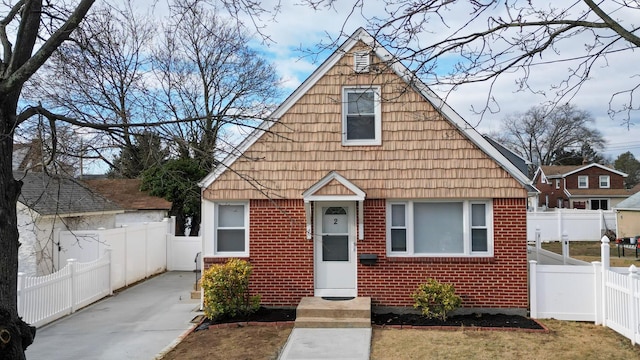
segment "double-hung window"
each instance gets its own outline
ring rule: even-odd
[[[356,88],[348,87],[343,89],[342,132],[342,141],[343,145],[381,145],[381,119],[380,88],[376,87]]]
[[[608,175],[600,175],[599,178],[599,187],[602,188],[610,188],[610,176]]]
[[[249,233],[248,229],[249,219],[248,203],[220,203],[216,204],[215,215],[215,253],[220,255],[237,256],[248,256],[249,252]]]
[[[387,248],[389,256],[487,256],[493,253],[492,215],[492,206],[490,201],[390,201],[387,205]]]
[[[586,175],[582,175],[578,176],[578,188],[587,188],[589,187],[588,182],[588,176]]]

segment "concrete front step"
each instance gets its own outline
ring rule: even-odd
[[[371,328],[371,322],[370,318],[342,318],[320,317],[296,317],[295,323],[295,327],[300,328]]]
[[[311,328],[315,327],[320,328],[328,328],[332,327],[341,328],[362,328],[371,326],[371,299],[367,297],[359,297],[349,300],[325,300],[320,297],[306,297],[302,299],[297,308],[295,326],[298,327]]]

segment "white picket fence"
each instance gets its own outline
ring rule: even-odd
[[[94,261],[86,263],[79,263],[75,260],[71,259],[64,268],[55,273],[43,276],[32,277],[19,274],[18,281],[18,312],[28,324],[39,327],[71,313],[81,308],[112,294],[110,250],[104,256]]]
[[[536,229],[540,229],[542,236],[541,241],[558,241],[562,238],[563,234],[567,234],[570,241],[598,241],[603,235],[606,230],[616,230],[616,219],[615,212],[611,210],[593,210],[571,209],[558,209],[551,211],[527,212],[527,241],[534,241]]]
[[[103,229],[88,231],[60,232],[58,239],[66,250],[57,255],[58,261],[67,263],[58,272],[43,276],[28,276],[18,273],[18,313],[29,323],[37,327],[42,326],[113,293],[113,291],[167,270],[195,271],[194,257],[201,249],[201,237],[177,237],[173,235],[173,224],[171,220],[157,223],[134,224],[114,229]],[[71,256],[76,256],[84,262],[80,262]]]
[[[609,240],[603,236],[601,246],[601,262],[594,262],[589,266],[567,265],[541,265],[535,260],[530,260],[529,264],[530,304],[530,317],[535,318],[553,318],[561,320],[590,321],[606,326],[625,336],[631,340],[633,344],[640,343],[640,276],[634,264],[627,268],[610,268],[610,249]]]

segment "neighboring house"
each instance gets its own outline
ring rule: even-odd
[[[616,233],[617,239],[631,237],[640,236],[640,192],[638,192],[622,201],[615,206],[614,209],[616,213],[616,224],[617,234]]]
[[[88,186],[106,198],[119,205],[126,211],[116,215],[116,226],[133,223],[150,222],[158,222],[167,217],[172,204],[168,201],[162,198],[150,195],[146,192],[140,191],[141,183],[141,179],[96,179],[92,180],[82,180]]]
[[[35,141],[31,143],[18,143],[14,144],[12,163],[13,171],[25,171],[33,169],[41,170],[42,166],[42,157],[40,148],[38,147],[39,142]]]
[[[569,208],[599,210],[610,210],[634,192],[624,188],[624,178],[629,175],[599,164],[594,163],[586,165],[570,166],[540,166],[534,176],[534,185],[540,192],[538,206],[550,208]]]
[[[358,296],[370,297],[374,306],[406,307],[414,304],[411,295],[429,276],[454,285],[465,307],[525,313],[528,306],[526,228],[527,196],[536,191],[522,172],[409,71],[363,29],[359,29],[277,108],[269,121],[265,121],[238,146],[238,152],[230,155],[201,182],[203,201],[203,261],[205,267],[236,257],[247,259],[253,266],[250,290],[261,295],[263,304],[270,306],[294,306],[305,296],[349,297]]]
[[[58,248],[56,236],[57,232],[65,230],[84,230],[101,228],[114,228],[116,220],[116,215],[124,212],[122,207],[100,196],[76,180],[52,175],[42,172],[14,172],[14,177],[23,182],[21,193],[17,203],[18,217],[18,227],[21,245],[19,249],[19,271],[31,275],[39,275],[48,274],[56,270],[59,261],[56,257],[66,249]],[[81,242],[74,245],[82,247]]]

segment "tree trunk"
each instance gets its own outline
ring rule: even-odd
[[[13,141],[14,129],[16,117],[17,96],[8,95],[0,103],[0,240],[0,359],[25,359],[24,351],[34,340],[36,328],[28,325],[18,317],[17,300],[17,280],[19,237],[17,225],[17,200],[23,183],[14,179],[12,169]]]

